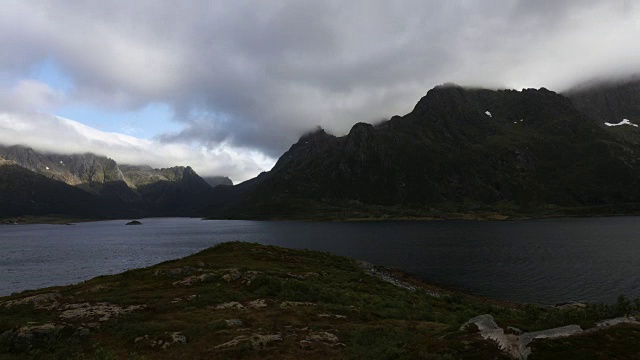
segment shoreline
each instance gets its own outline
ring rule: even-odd
[[[628,331],[640,331],[640,324],[626,314],[640,312],[633,303],[612,305],[549,308],[483,299],[431,285],[400,271],[318,251],[296,250],[253,243],[231,242],[220,244],[186,257],[113,275],[101,276],[76,284],[26,291],[0,298],[0,356],[9,355],[14,359],[30,358],[46,352],[53,358],[88,357],[173,359],[179,356],[186,358],[315,358],[322,359],[371,358],[382,353],[392,353],[401,358],[415,358],[430,354],[452,358],[463,358],[473,355],[482,358],[504,358],[510,354],[501,344],[510,344],[514,332],[527,339],[557,333],[556,329],[571,326],[573,336],[562,338],[563,351],[579,351],[581,341],[592,338],[612,354],[617,354],[620,346],[638,341],[633,336],[629,339]],[[540,345],[555,344],[550,340],[535,340],[525,348],[544,359],[549,352]],[[491,328],[483,329],[479,315],[491,320]]]
[[[160,218],[189,218],[207,220],[271,221],[278,222],[282,221],[303,222],[374,222],[397,221],[491,221],[499,222],[506,221],[518,221],[575,218],[599,218],[640,216],[640,213],[601,213],[579,214],[543,214],[539,215],[523,214],[507,214],[495,212],[453,212],[440,215],[424,216],[405,216],[401,215],[369,216],[311,217],[217,217],[169,216],[128,218],[124,217],[110,218],[85,218],[77,216],[51,215],[37,216],[29,215],[0,218],[0,225],[17,225],[50,224],[71,225],[75,223],[88,222],[111,221],[118,220],[127,221]]]

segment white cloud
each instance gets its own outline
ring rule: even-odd
[[[69,154],[90,152],[110,157],[122,164],[147,165],[154,167],[191,166],[202,176],[215,175],[228,176],[235,182],[247,180],[259,172],[268,170],[275,164],[275,159],[269,158],[254,150],[238,148],[224,142],[213,148],[196,147],[174,143],[161,143],[157,141],[142,139],[123,134],[103,132],[72,120],[40,113],[18,112],[2,112],[0,116],[0,144],[11,145],[18,144],[28,146],[40,151]]]
[[[0,109],[9,110],[46,110],[52,108],[61,102],[64,96],[61,92],[57,91],[46,84],[35,80],[21,80],[11,87],[5,88],[0,88]]]
[[[303,133],[319,125],[338,135],[346,133],[354,123],[376,121],[409,111],[430,87],[446,82],[493,87],[546,87],[556,91],[594,76],[623,75],[640,71],[640,5],[636,2],[545,0],[398,1],[350,0],[305,1],[195,0],[176,2],[103,0],[99,1],[35,1],[5,0],[0,15],[0,73],[14,79],[28,78],[30,68],[50,58],[74,85],[66,95],[69,102],[120,110],[137,110],[149,104],[166,104],[184,128],[181,133],[164,136],[163,141],[201,144],[211,151],[221,148],[253,148],[258,153],[278,156]],[[36,110],[39,100],[24,106]]]

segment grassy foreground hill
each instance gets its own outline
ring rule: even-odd
[[[615,305],[587,305],[546,308],[530,305],[517,305],[477,298],[432,287],[401,273],[358,261],[323,253],[235,242],[222,244],[185,258],[111,276],[103,276],[75,285],[24,292],[0,298],[0,358],[5,359],[272,359],[508,359],[514,355],[487,338],[487,331],[502,333],[508,341],[544,337],[535,331],[569,325],[589,330],[553,340],[533,340],[529,345],[530,359],[577,358],[637,358],[640,354],[640,326],[629,316],[603,325],[600,320],[631,315],[639,310],[639,304],[622,299]],[[487,320],[496,322],[499,329],[485,330]],[[470,324],[464,325],[470,319],[482,314],[489,314]]]

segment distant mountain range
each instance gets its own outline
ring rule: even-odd
[[[272,170],[251,181],[239,195],[211,210],[213,217],[248,218],[316,219],[446,217],[470,213],[490,215],[495,213],[519,216],[574,215],[637,213],[640,209],[640,128],[640,81],[599,83],[573,90],[563,95],[545,89],[505,90],[468,89],[453,85],[438,86],[427,93],[409,114],[374,125],[361,123],[354,125],[347,136],[337,137],[320,130],[304,136],[282,156]]]
[[[17,145],[13,146],[0,146],[0,158],[4,159],[0,167],[0,217],[7,217],[25,215],[56,215],[102,217],[179,216],[194,216],[203,215],[203,209],[208,206],[214,185],[221,184],[231,185],[229,179],[220,177],[211,179],[212,185],[200,177],[189,167],[181,166],[163,169],[154,169],[148,166],[119,165],[113,160],[106,157],[88,153],[68,155],[42,153],[27,147]]]
[[[70,213],[97,216],[209,216],[214,218],[299,219],[466,217],[469,213],[488,218],[496,214],[513,216],[628,214],[640,212],[640,127],[640,78],[625,81],[592,83],[559,94],[546,89],[504,90],[471,89],[453,85],[442,85],[430,90],[407,115],[394,117],[376,125],[361,123],[354,125],[348,135],[337,137],[320,130],[307,134],[282,155],[272,170],[233,187],[228,178],[200,178],[189,166],[155,170],[149,167],[120,165],[108,158],[91,154],[71,155],[42,154],[20,146],[0,147],[0,195],[1,217],[31,214]]]

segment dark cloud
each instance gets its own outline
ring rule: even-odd
[[[139,109],[150,103],[169,103],[185,130],[160,137],[165,142],[201,143],[211,148],[223,142],[232,146],[256,149],[270,156],[277,156],[302,134],[318,125],[340,135],[358,121],[372,121],[408,112],[429,87],[445,82],[501,87],[543,86],[559,90],[596,75],[621,74],[640,71],[639,8],[635,2],[577,1],[544,0],[540,1],[363,1],[195,1],[174,2],[136,1],[129,3],[107,0],[98,2],[72,1],[5,2],[0,17],[0,71],[7,76],[23,79],[32,66],[51,58],[74,83],[67,100],[91,103],[109,109]]]

